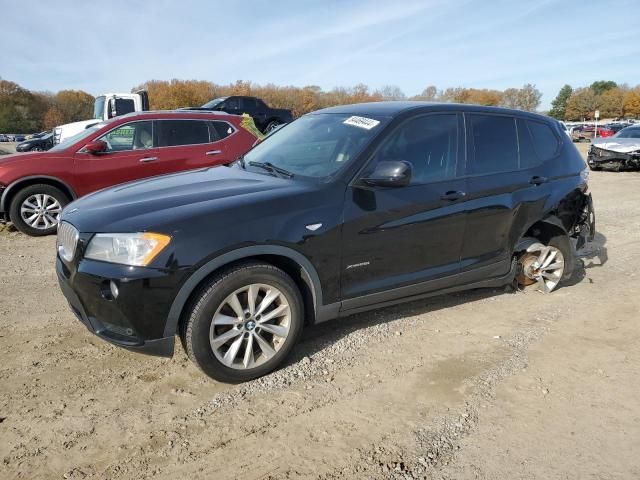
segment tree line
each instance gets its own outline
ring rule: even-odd
[[[336,87],[328,91],[314,85],[302,87],[269,84],[263,85],[241,80],[223,85],[208,81],[174,79],[169,81],[161,80],[151,80],[132,88],[132,92],[143,88],[149,91],[150,108],[159,110],[201,105],[214,98],[232,95],[250,95],[260,97],[272,107],[291,109],[296,117],[322,108],[344,104],[396,100],[419,100],[439,102],[451,102],[498,106],[534,111],[539,107],[542,94],[533,84],[527,84],[519,88],[508,88],[504,90],[467,88],[462,87],[439,89],[435,86],[428,86],[418,95],[408,97],[398,86],[389,85],[373,90],[365,84],[358,84],[352,87]],[[32,92],[11,81],[0,79],[0,133],[29,133],[52,128],[57,125],[92,118],[94,97],[86,92],[75,90],[63,90],[56,93],[46,92]]]
[[[234,83],[222,85],[207,81],[173,79],[169,81],[161,80],[151,80],[135,87],[131,90],[148,89],[151,108],[159,110],[201,105],[214,98],[232,95],[250,95],[260,97],[273,107],[291,109],[296,117],[326,107],[345,104],[395,100],[415,100],[464,103],[506,107],[536,112],[540,104],[541,93],[533,84],[526,84],[520,88],[508,88],[504,90],[467,88],[460,87],[439,89],[435,86],[428,86],[420,94],[409,97],[396,85],[388,85],[372,91],[366,84],[358,84],[353,87],[337,87],[327,91],[317,86],[294,87],[270,84],[262,85],[247,81],[239,80]],[[76,90],[63,90],[56,93],[30,91],[11,81],[0,79],[0,133],[29,133],[52,128],[57,125],[92,118],[94,97],[87,92]],[[600,110],[600,118],[640,117],[640,85],[633,87],[611,81],[594,81],[590,86],[573,89],[570,85],[563,86],[554,100],[549,115],[558,119],[570,121],[592,120],[596,110]]]
[[[570,85],[564,85],[553,102],[549,115],[560,120],[574,121],[591,120],[595,119],[595,111],[599,110],[601,118],[635,118],[640,116],[640,84],[633,88],[625,84],[618,85],[615,81],[594,81],[590,86],[573,89]]]
[[[63,90],[54,94],[50,92],[33,92],[26,89],[13,82],[0,78],[0,133],[32,133],[52,128],[65,123],[91,118],[93,114],[94,97],[86,92],[74,90]]]
[[[201,105],[214,98],[235,95],[249,95],[261,98],[272,107],[291,109],[296,117],[319,109],[337,105],[366,102],[398,100],[419,100],[443,102],[473,103],[484,105],[505,106],[534,112],[539,105],[542,94],[532,85],[528,84],[520,88],[509,88],[503,91],[497,90],[466,88],[449,88],[441,90],[434,86],[426,87],[421,94],[409,97],[396,85],[388,85],[374,91],[364,84],[358,84],[351,88],[337,87],[327,91],[318,86],[297,87],[293,86],[280,86],[272,84],[262,85],[240,80],[232,84],[220,85],[208,81],[180,80],[175,79],[170,81],[153,80],[137,86],[132,90],[145,89],[149,92],[150,105],[152,109],[172,109],[188,106]]]

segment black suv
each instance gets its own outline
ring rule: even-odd
[[[258,129],[263,133],[269,133],[273,130],[284,124],[289,123],[293,120],[292,110],[271,108],[262,99],[250,96],[229,96],[214,99],[205,104],[200,107],[187,107],[182,110],[221,111],[232,114],[241,115],[245,113],[251,116]]]
[[[176,333],[191,358],[209,376],[227,382],[245,381],[266,374],[281,364],[293,347],[304,326],[406,300],[471,288],[536,284],[541,291],[550,292],[573,271],[575,249],[595,233],[585,162],[554,119],[519,111],[469,105],[387,102],[335,107],[309,114],[280,129],[230,166],[196,170],[126,184],[86,196],[65,207],[58,235],[57,275],[74,314],[93,332],[116,345],[156,355],[172,356]]]

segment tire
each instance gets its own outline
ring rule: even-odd
[[[550,238],[546,243],[534,238],[530,238],[522,239],[526,242],[528,239],[530,246],[526,252],[521,252],[518,259],[519,267],[519,273],[517,279],[518,285],[525,286],[537,283],[538,289],[546,293],[550,293],[556,289],[562,282],[571,278],[575,264],[575,257],[573,247],[567,235],[559,235]],[[549,274],[557,274],[560,278],[544,277],[541,280],[539,275],[532,274],[540,270],[534,267],[543,264],[546,258],[543,254],[543,247],[551,247],[556,250],[553,259],[550,264],[551,269],[545,272]],[[560,263],[562,263],[562,267],[553,267]],[[542,247],[539,250],[536,246]],[[558,261],[561,256],[561,262]]]
[[[216,275],[198,290],[192,301],[187,320],[181,331],[182,341],[189,357],[206,374],[216,380],[227,383],[240,383],[260,377],[278,368],[286,358],[297,341],[302,331],[304,315],[303,302],[299,290],[291,278],[284,272],[271,264],[258,262],[240,264]],[[283,311],[266,321],[259,314],[265,302],[264,317],[279,309]],[[247,312],[251,309],[249,299],[251,290],[255,297],[253,314]],[[273,301],[264,302],[270,291]],[[234,295],[237,300],[236,308],[232,308]],[[269,333],[277,328],[281,335]]]
[[[39,146],[35,146],[30,149],[31,152],[39,152],[43,151],[43,148]]]
[[[23,233],[32,236],[43,236],[56,233],[58,220],[62,210],[70,201],[69,197],[59,189],[50,185],[42,184],[38,184],[28,186],[21,190],[13,197],[9,210],[9,215],[10,219],[16,228]],[[29,213],[32,212],[36,215],[46,210],[49,215],[40,215],[33,223],[29,222]],[[40,203],[36,200],[40,198]]]
[[[280,125],[280,122],[273,120],[268,123],[265,129],[264,134],[268,134],[269,133]]]

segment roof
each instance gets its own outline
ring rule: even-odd
[[[217,111],[205,110],[154,110],[150,111],[143,111],[133,112],[113,118],[116,119],[127,119],[143,117],[147,117],[151,119],[172,118],[179,118],[196,119],[205,117],[205,118],[209,117],[213,119],[236,118],[240,117],[240,116]]]
[[[381,102],[375,102],[336,106],[323,109],[312,113],[321,113],[389,116],[393,117],[412,110],[421,110],[428,111],[432,110],[443,111],[449,110],[494,113],[513,114],[529,116],[549,120],[549,117],[534,113],[513,109],[480,105],[416,101],[383,101]]]

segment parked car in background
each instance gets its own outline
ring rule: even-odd
[[[0,158],[0,218],[12,222],[22,232],[31,235],[47,235],[55,232],[62,208],[72,200],[103,188],[138,179],[184,170],[213,166],[231,162],[249,150],[257,139],[242,126],[243,118],[222,113],[178,112],[150,112],[126,115],[91,127],[46,152],[13,154]]]
[[[184,110],[221,111],[233,114],[240,115],[244,113],[249,114],[253,119],[258,129],[263,133],[268,133],[273,129],[280,125],[288,123],[294,119],[291,110],[270,108],[263,100],[250,96],[229,96],[215,99],[199,107],[188,107]]]
[[[149,110],[148,92],[144,89],[133,93],[109,93],[101,95],[95,98],[94,105],[94,115],[91,119],[74,122],[54,127],[54,145],[65,141],[69,138],[99,123],[125,114]]]
[[[19,134],[13,136],[13,142],[22,142],[26,139],[25,135]]]
[[[10,141],[8,136],[4,134],[0,134],[0,142],[8,142]]]
[[[594,139],[588,154],[588,165],[593,170],[609,170],[616,171],[640,169],[640,126],[630,126],[621,130],[612,137]]]
[[[585,125],[581,126],[575,127],[571,130],[571,137],[574,142],[579,142],[585,140],[589,140],[594,139],[596,131],[596,127],[592,125]],[[614,135],[614,131],[605,127],[599,126],[597,128],[597,137],[602,137],[606,138]]]
[[[16,152],[31,152],[46,151],[53,147],[53,132],[48,132],[41,136],[35,136],[16,145]]]
[[[58,235],[57,278],[75,316],[91,331],[107,341],[129,349],[171,357],[178,333],[190,358],[209,376],[225,382],[247,381],[265,374],[281,365],[300,336],[303,326],[403,301],[472,288],[535,284],[540,291],[550,292],[571,275],[575,261],[573,237],[579,246],[596,232],[585,161],[554,120],[527,112],[478,106],[416,102],[381,102],[330,108],[303,116],[264,140],[232,166],[174,174],[104,190],[77,201],[64,210]]]
[[[631,125],[628,123],[613,123],[605,125],[606,128],[614,132],[614,134],[618,133],[618,132],[627,127]]]

